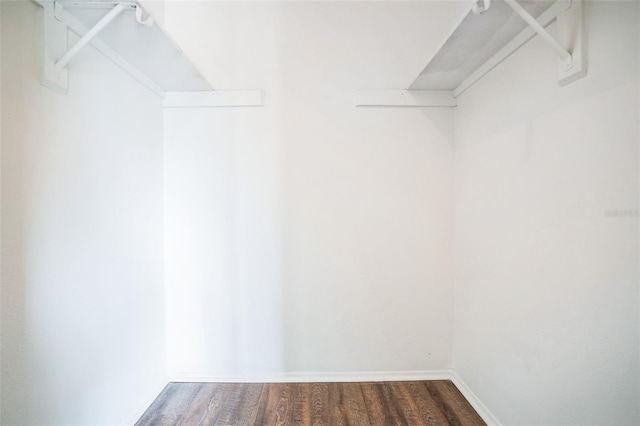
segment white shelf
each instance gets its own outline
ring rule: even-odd
[[[356,106],[396,106],[449,107],[457,105],[454,99],[507,58],[535,35],[539,35],[558,56],[557,73],[559,85],[565,85],[586,76],[586,43],[583,0],[479,0],[465,14],[442,45],[407,90],[367,90],[357,94]],[[550,34],[545,27],[557,20],[556,34]],[[488,2],[490,6],[480,14],[473,12],[484,9]]]
[[[210,84],[184,54],[159,23],[155,22],[150,25],[143,25],[149,16],[138,1],[88,0],[62,0],[55,2],[51,0],[35,0],[43,9],[43,40],[41,80],[46,87],[63,94],[69,90],[67,66],[73,67],[73,59],[89,44],[164,100],[168,94],[177,94],[172,97],[180,100],[180,107],[195,106],[203,107],[214,106],[262,106],[262,94],[261,90],[213,91]],[[68,43],[69,30],[81,38],[73,46]],[[174,106],[175,102],[171,101],[168,106]],[[136,12],[141,13],[137,20]]]
[[[467,77],[520,33],[527,28],[527,24],[503,1],[496,0],[491,2],[490,9],[480,15],[476,15],[470,10],[411,85],[410,89],[437,90],[453,90]],[[555,2],[552,0],[521,1],[522,6],[533,16],[537,18]]]
[[[542,36],[561,57],[558,69],[558,77],[561,84],[565,84],[586,75],[586,66],[583,50],[582,0],[492,0],[488,9],[484,13],[476,14],[470,9],[437,52],[410,86],[410,90],[440,90],[451,91],[456,97],[509,56],[536,34]],[[557,18],[559,35],[551,35],[543,28]]]
[[[150,27],[146,27],[137,23],[132,10],[123,12],[111,24],[98,34],[98,38],[115,51],[125,60],[129,62],[166,91],[191,91],[212,90],[211,86],[196,68],[164,31],[159,23],[155,23]],[[105,14],[105,9],[85,8],[65,8],[68,12],[87,28],[93,27]]]

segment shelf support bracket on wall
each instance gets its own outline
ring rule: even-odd
[[[398,107],[456,107],[456,102],[451,91],[405,90],[360,90],[356,92],[355,106],[360,107],[381,107],[385,106]]]
[[[63,7],[62,3],[52,0],[34,0],[43,8],[42,15],[42,21],[40,63],[40,80],[42,85],[60,94],[66,94],[68,90],[68,64],[82,48],[90,44],[107,58],[163,99],[166,93],[163,89],[96,37],[103,29],[125,10],[136,10],[136,19],[142,25],[149,27],[153,22],[152,18],[142,19],[142,10],[138,4],[131,2],[115,2],[113,8],[96,24],[91,28],[86,28]],[[81,37],[72,48],[68,47],[68,39],[69,29]],[[107,1],[103,5],[110,5]]]
[[[41,1],[40,4],[43,8],[42,15],[41,47],[40,78],[42,85],[60,94],[66,94],[68,90],[68,68],[58,69],[56,66],[57,59],[62,57],[67,50],[68,46],[68,26],[56,18],[56,13],[55,8],[60,8],[59,4],[49,1]]]
[[[201,108],[224,107],[247,107],[262,106],[264,102],[262,90],[232,90],[224,91],[177,92],[167,92],[163,105],[164,108]]]
[[[84,47],[101,31],[107,26],[122,12],[129,6],[123,3],[119,3],[98,22],[71,48],[55,63],[55,67],[57,70],[61,70],[66,67],[76,54]]]
[[[559,82],[562,86],[586,76],[586,58],[584,50],[584,16],[582,0],[572,0],[570,8],[565,12],[557,17],[557,22],[558,32],[561,39],[562,43],[555,38],[531,15],[515,0],[504,0],[559,56],[559,61],[557,69]]]
[[[571,68],[571,54],[532,16],[515,0],[504,0],[530,27],[543,39],[544,39],[557,54],[564,63],[565,68]]]

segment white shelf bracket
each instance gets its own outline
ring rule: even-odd
[[[40,79],[42,85],[60,94],[66,94],[68,90],[68,69],[56,69],[56,62],[58,58],[62,57],[67,50],[68,46],[68,30],[67,25],[57,19],[55,8],[60,6],[52,1],[41,1],[40,4],[43,8],[42,17],[42,21],[40,63]]]
[[[40,80],[42,85],[60,94],[66,94],[68,90],[68,65],[81,49],[90,44],[111,61],[159,96],[164,99],[165,91],[106,45],[96,36],[125,10],[136,10],[136,18],[140,24],[148,27],[153,24],[152,17],[142,18],[142,8],[134,2],[114,2],[110,11],[96,24],[91,28],[86,28],[76,19],[65,10],[61,3],[54,0],[34,0],[43,8],[42,17],[40,64]],[[70,29],[81,38],[70,49],[68,46],[68,35]],[[99,5],[109,5],[109,2],[104,2]],[[81,5],[89,5],[92,3],[86,2]]]
[[[449,91],[408,90],[360,90],[356,92],[355,103],[355,107],[454,107],[457,105],[452,93]]]
[[[208,91],[186,92],[167,92],[163,104],[163,108],[203,108],[226,107],[251,107],[262,106],[264,103],[262,90],[225,90],[221,91]]]
[[[564,85],[586,76],[586,57],[584,51],[584,13],[582,0],[571,0],[571,7],[557,17],[558,34],[560,41],[555,38],[532,16],[515,0],[504,0],[555,52],[559,58],[557,70],[560,84]]]
[[[563,67],[559,62],[557,69],[558,79],[561,86],[564,86],[584,77],[587,75],[587,37],[585,19],[585,2],[582,0],[572,0],[571,8],[557,16],[557,24],[558,40],[571,51],[572,61],[570,68]]]
[[[76,54],[84,47],[101,31],[107,26],[122,12],[130,6],[120,3],[119,3],[112,9],[97,23],[71,48],[55,63],[55,67],[57,70],[61,70],[66,67]]]

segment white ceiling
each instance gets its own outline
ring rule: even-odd
[[[287,1],[141,0],[143,6],[154,15],[159,25],[147,28],[137,24],[131,11],[122,14],[99,35],[101,39],[166,90],[208,90],[209,86],[201,79],[201,73],[214,89],[263,88],[310,68],[323,71],[323,75],[341,85],[355,89],[413,89],[452,90],[466,77],[527,26],[502,0],[493,0],[490,10],[479,16],[469,12],[472,1],[464,0],[398,1],[366,1],[291,0]],[[89,28],[109,10],[101,7],[77,8],[73,4],[114,3],[114,0],[63,0],[73,14]],[[519,0],[523,7],[536,17],[548,8],[555,0]],[[191,61],[184,59],[174,44],[180,47]],[[169,34],[169,38],[162,36],[163,31]]]
[[[409,86],[469,9],[469,1],[325,1],[292,1],[284,2],[262,1],[179,1],[166,2],[164,13],[166,29],[215,89],[264,88],[304,74],[307,67],[322,71],[322,76],[345,88],[362,89],[395,89]]]

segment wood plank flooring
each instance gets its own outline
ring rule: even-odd
[[[211,425],[328,425],[392,426],[399,425],[456,425],[465,426],[486,425],[454,385],[449,380],[427,381],[358,383],[281,383],[259,384],[219,383],[170,383],[162,392],[136,424],[136,426]]]

